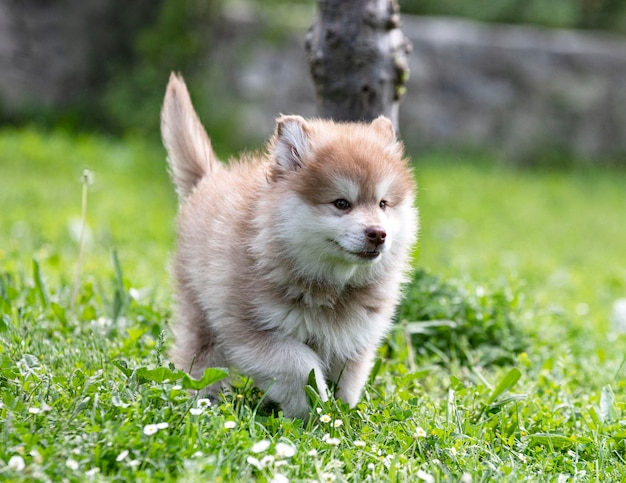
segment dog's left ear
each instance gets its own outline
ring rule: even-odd
[[[396,142],[396,134],[391,120],[386,117],[382,115],[372,121],[371,126],[373,128],[380,134],[386,138],[391,142]]]
[[[305,119],[300,116],[292,115],[287,116],[282,116],[277,119],[274,149],[277,163],[283,168],[287,170],[295,170],[301,167],[306,156],[310,148],[309,141],[309,127]]]

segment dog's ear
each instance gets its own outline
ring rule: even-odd
[[[274,149],[276,160],[279,166],[287,170],[296,170],[301,167],[310,149],[309,138],[309,133],[310,129],[305,119],[300,116],[292,115],[286,116],[282,115],[277,119]]]
[[[380,134],[386,138],[391,142],[396,142],[396,134],[391,120],[386,117],[382,115],[372,121],[371,126],[373,128]]]

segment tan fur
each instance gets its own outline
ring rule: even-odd
[[[414,206],[414,181],[390,121],[382,117],[369,124],[339,123],[282,115],[277,121],[276,133],[268,143],[267,153],[251,156],[227,167],[219,163],[192,106],[183,80],[172,74],[162,110],[162,134],[167,151],[170,170],[181,200],[178,222],[178,245],[173,266],[177,283],[177,321],[174,326],[175,342],[171,355],[175,365],[197,377],[208,366],[227,366],[253,378],[270,399],[279,403],[287,417],[307,417],[309,409],[303,388],[313,369],[321,398],[326,401],[329,381],[338,382],[337,396],[354,407],[360,397],[378,346],[390,327],[417,231],[417,214]],[[348,200],[349,208],[339,208],[336,200]]]

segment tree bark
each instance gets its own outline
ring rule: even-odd
[[[397,0],[318,0],[318,16],[306,37],[306,48],[312,76],[316,87],[318,113],[321,117],[342,121],[370,121],[383,114],[392,120],[394,126],[398,131],[398,114],[399,100],[404,92],[409,73],[407,56],[412,46],[400,29],[400,18]]]

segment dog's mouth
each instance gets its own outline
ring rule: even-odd
[[[380,255],[380,252],[376,250],[371,250],[373,251],[366,251],[355,253],[353,252],[349,252],[363,259],[368,260],[372,260],[376,258]]]
[[[359,252],[349,250],[344,247],[339,243],[335,240],[332,240],[336,246],[337,246],[344,252],[360,259],[368,261],[373,260],[377,258],[381,255],[381,251],[377,249],[358,251]]]

